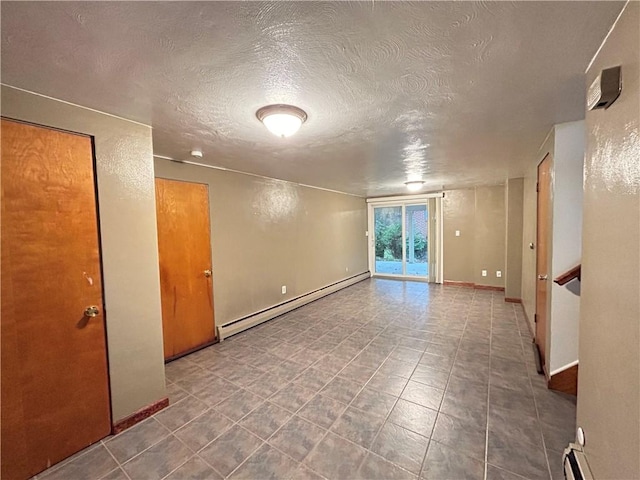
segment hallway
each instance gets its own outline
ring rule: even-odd
[[[171,406],[121,434],[109,438],[39,475],[38,479],[145,479],[149,478],[318,479],[475,479],[562,478],[561,451],[574,438],[576,399],[547,390],[542,376],[536,373],[529,332],[520,305],[505,303],[503,293],[415,282],[372,279],[360,283],[165,366]]]

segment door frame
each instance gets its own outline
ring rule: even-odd
[[[442,283],[443,263],[442,238],[442,204],[443,192],[435,193],[387,197],[371,198],[366,200],[368,205],[368,258],[369,270],[372,277],[407,280],[434,283]],[[375,272],[375,226],[374,209],[381,207],[402,207],[402,236],[403,274],[384,274]],[[429,241],[428,250],[428,273],[426,277],[406,275],[406,227],[405,223],[406,207],[413,205],[426,205],[428,216],[428,237]],[[435,205],[432,209],[429,200],[435,198]]]
[[[547,358],[549,353],[550,341],[551,290],[551,263],[552,251],[553,181],[553,157],[551,152],[547,152],[536,166],[536,234],[534,284],[535,288],[534,337],[541,366],[548,379]],[[545,161],[549,161],[548,172],[548,187],[546,229],[545,247],[546,253],[546,264],[545,269],[547,277],[547,287],[544,310],[544,316],[545,322],[543,344],[539,341],[538,332],[539,327],[538,324],[539,313],[538,308],[539,298],[539,291],[538,286],[540,281],[538,278],[540,267],[540,233],[538,227],[541,219],[539,218],[540,188],[540,169]]]
[[[177,354],[170,356],[164,358],[164,363],[167,364],[173,361],[213,345],[219,342],[218,328],[215,317],[214,278],[215,271],[213,267],[212,231],[211,212],[211,201],[210,186],[208,183],[200,181],[194,181],[182,178],[178,178],[161,175],[156,175],[154,178],[154,189],[157,189],[157,180],[163,180],[182,183],[201,185],[206,187],[207,195],[207,210],[209,229],[209,245],[210,265],[211,275],[210,279],[211,283],[210,290],[212,305],[212,319],[214,334],[214,339],[203,343]],[[163,333],[163,344],[164,342],[164,331]],[[156,224],[158,220],[156,217]]]

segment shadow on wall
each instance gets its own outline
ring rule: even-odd
[[[575,295],[580,297],[580,291],[581,283],[579,280],[575,279],[565,285],[565,288]]]

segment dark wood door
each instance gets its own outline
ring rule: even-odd
[[[92,141],[88,137],[2,119],[1,201],[2,255],[1,276],[1,362],[2,399],[1,428],[1,473],[3,479],[26,479],[108,435],[111,427],[105,332]],[[85,316],[85,310],[92,305],[97,312],[95,316]]]
[[[537,209],[537,235],[536,274],[536,327],[535,331],[536,343],[540,351],[543,365],[546,361],[546,339],[547,317],[548,290],[550,282],[548,268],[548,257],[549,247],[548,242],[550,222],[551,165],[553,159],[549,153],[538,166]]]
[[[157,178],[156,183],[156,199],[163,327],[165,359],[168,360],[212,342],[216,339],[213,302],[208,185]]]

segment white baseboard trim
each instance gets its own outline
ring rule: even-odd
[[[371,277],[370,271],[362,273],[300,296],[251,315],[241,318],[217,327],[218,338],[220,342],[229,337],[281,315],[335,292]]]
[[[579,364],[579,360],[576,360],[572,362],[551,372],[550,373],[549,375],[550,377],[562,372],[574,366]]]

